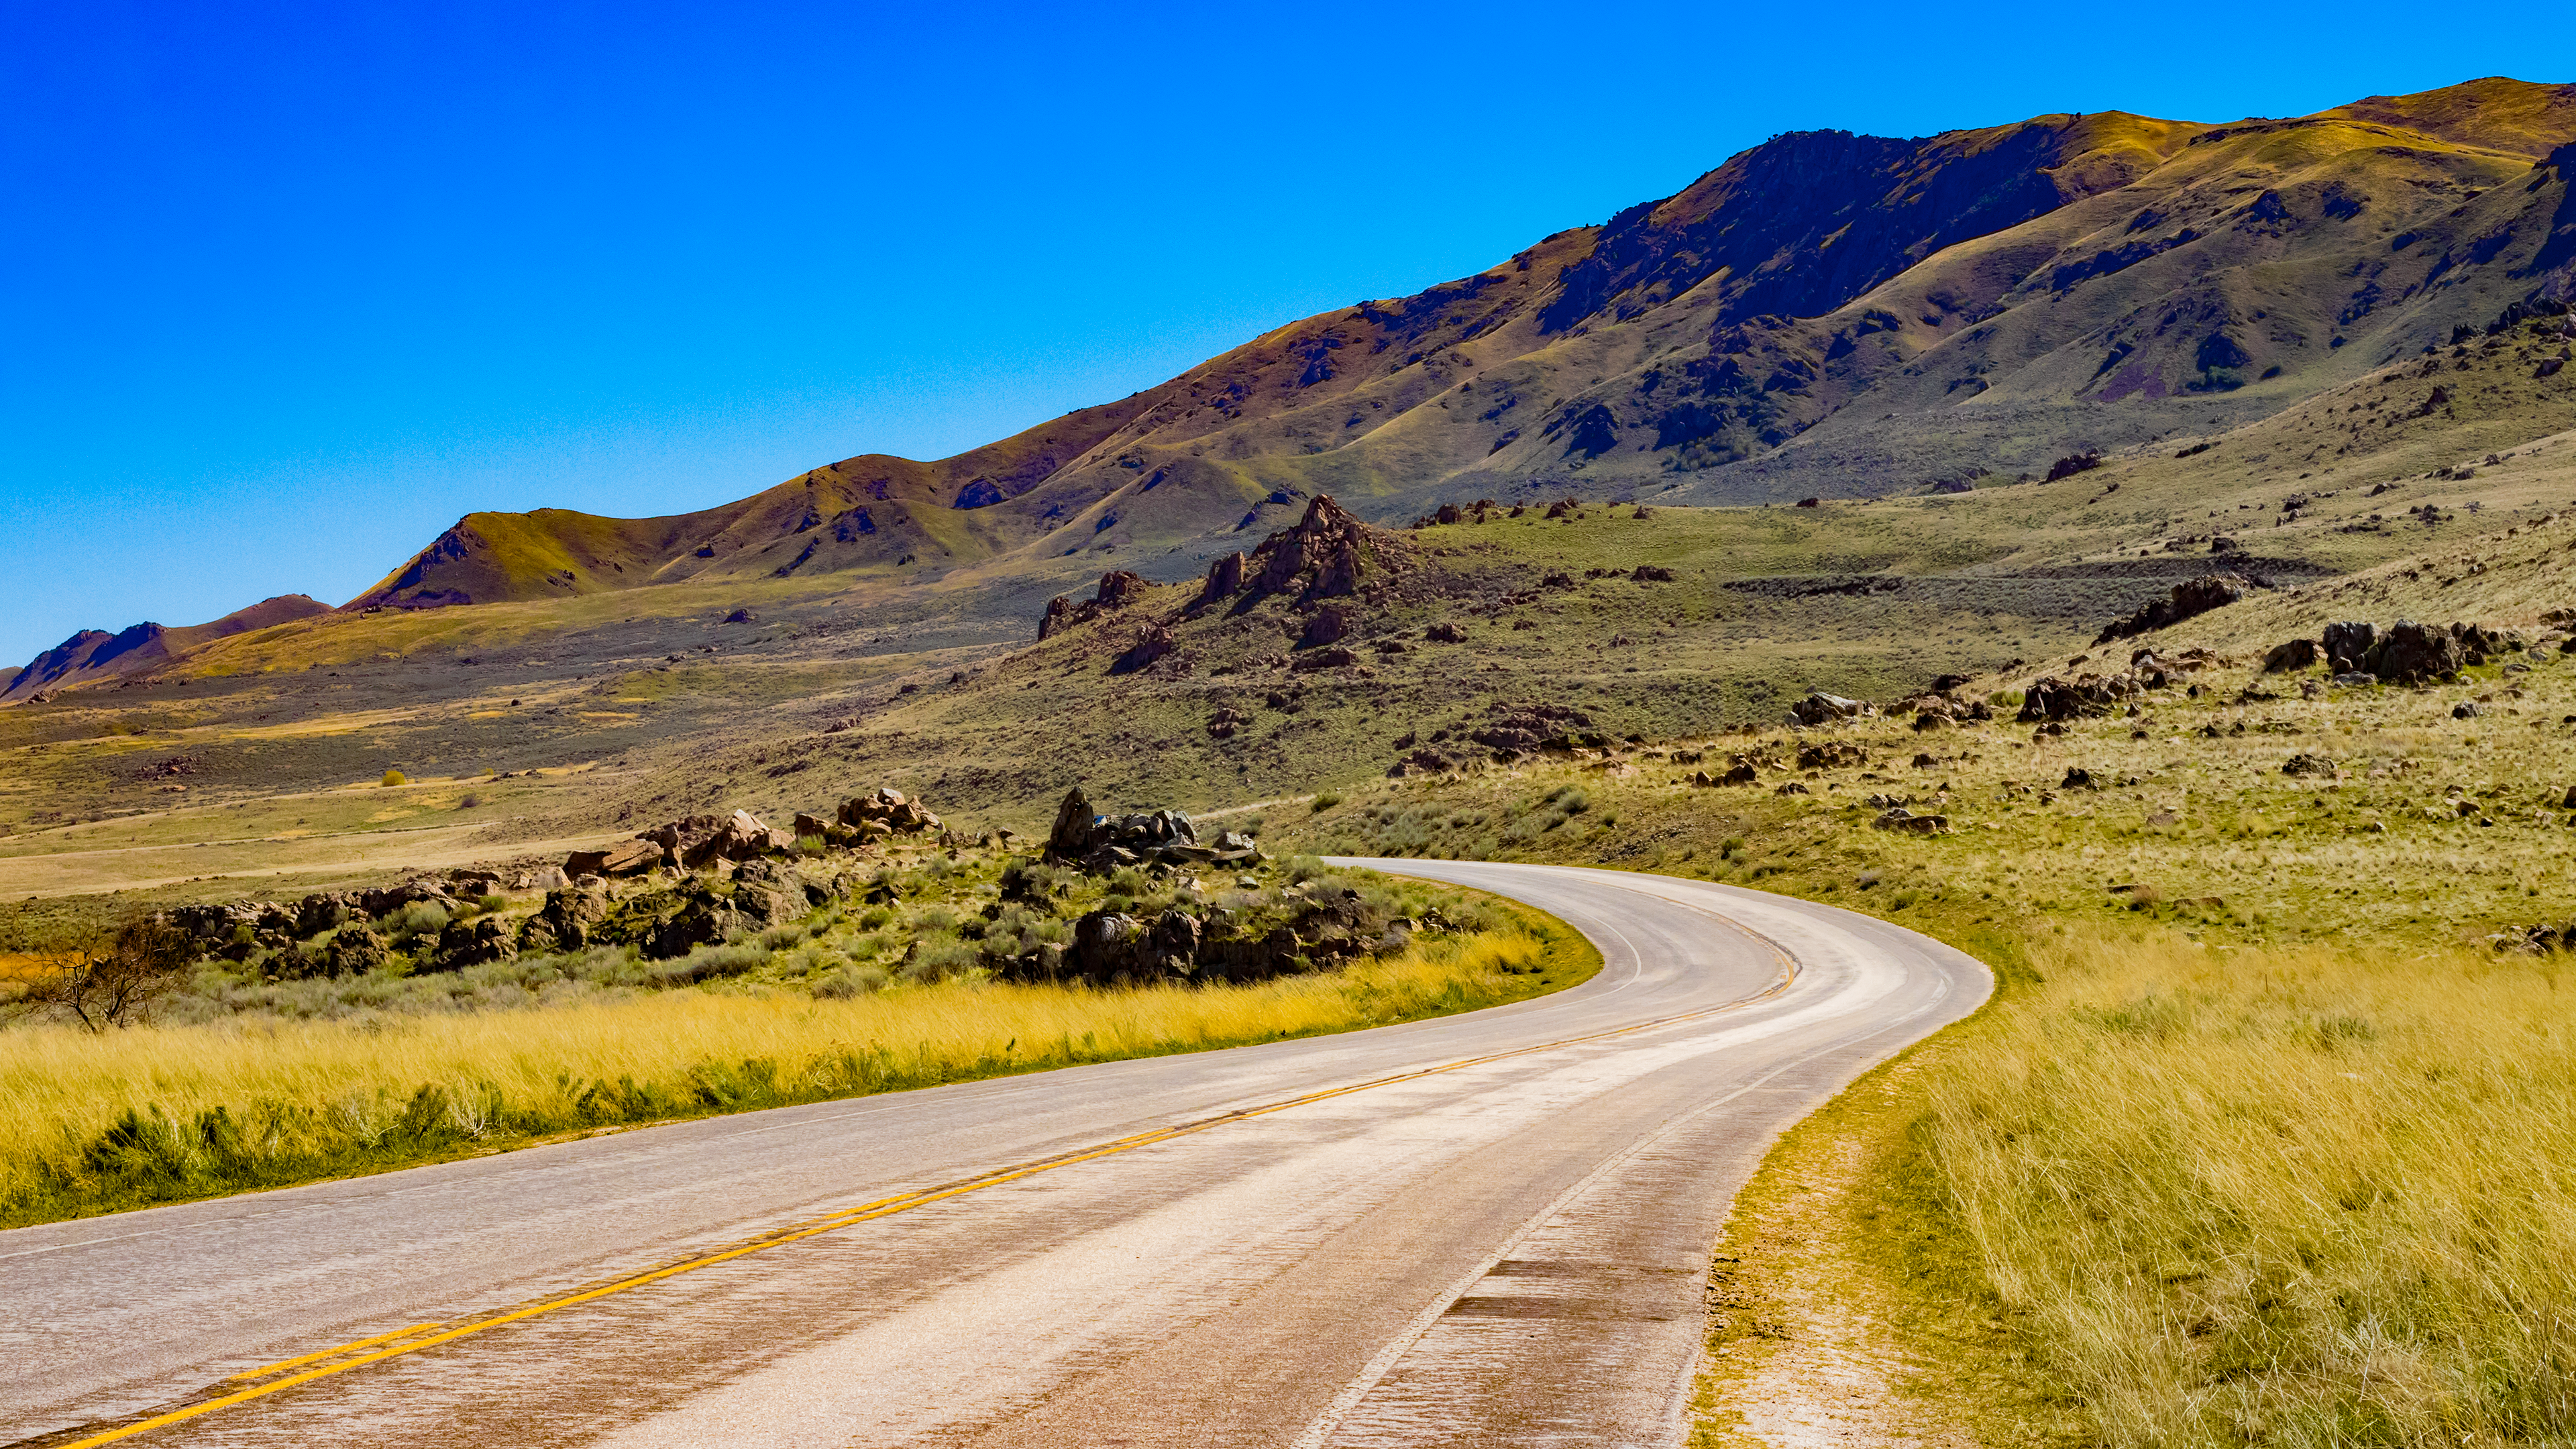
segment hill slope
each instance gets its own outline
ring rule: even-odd
[[[1572,491],[1594,497],[1678,487],[1695,503],[1882,494],[2043,467],[2065,453],[2222,428],[2265,415],[2431,344],[2523,297],[2565,297],[2576,274],[2576,216],[2568,197],[2576,88],[2489,79],[2412,96],[2371,98],[2304,118],[2210,126],[2113,113],[2053,117],[1914,140],[1794,132],[1738,155],[1676,195],[1552,237],[1476,276],[1287,325],[1156,387],[937,463],[868,455],[842,460],[733,505],[665,519],[611,520],[558,510],[470,516],[352,607],[536,599],[688,579],[807,578],[854,570],[907,579],[985,560],[1118,562],[1177,577],[1243,530],[1282,526],[1309,495],[1329,491],[1369,518],[1402,515],[1433,493]]]
[[[0,677],[0,705],[19,703],[42,694],[148,670],[204,644],[294,620],[330,613],[329,607],[302,594],[276,596],[201,625],[170,628],[148,621],[114,634],[86,629],[36,657],[29,665]]]

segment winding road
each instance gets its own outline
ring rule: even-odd
[[[1617,871],[1464,862],[1351,862],[1496,891],[1556,914],[1601,947],[1606,968],[1584,986],[1503,1008],[1367,1031],[688,1122],[360,1179],[0,1233],[0,1443],[289,1446],[1189,1446],[1669,1445],[1678,1441],[1702,1338],[1707,1258],[1730,1201],[1775,1135],[1868,1066],[1980,1004],[1991,981],[1971,957],[1873,918],[1739,888]]]

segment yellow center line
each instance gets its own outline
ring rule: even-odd
[[[317,1351],[232,1375],[228,1381],[235,1382],[257,1379],[303,1365],[390,1341],[405,1338],[444,1326],[436,1322],[429,1322]]]
[[[1602,1041],[1743,1009],[1779,995],[1796,982],[1796,960],[1773,942],[1721,916],[1706,913],[1753,938],[1779,959],[1783,974],[1762,992],[1716,1007],[1671,1015],[1625,1026],[1421,1068],[1140,1133],[932,1187],[913,1190],[782,1227],[736,1245],[432,1333],[435,1322],[347,1343],[232,1376],[226,1383],[256,1378],[307,1363],[318,1366],[198,1402],[63,1445],[56,1449],[94,1449],[380,1361],[412,1353],[837,1230],[1017,1180],[1338,1097],[1543,1052]]]

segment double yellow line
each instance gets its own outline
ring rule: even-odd
[[[55,1448],[86,1449],[111,1444],[368,1365],[433,1347],[823,1234],[1021,1179],[1342,1096],[1534,1054],[1633,1034],[1742,1009],[1779,995],[1795,983],[1796,961],[1772,942],[1746,930],[1781,961],[1782,973],[1765,991],[1722,1006],[1681,1013],[1598,1032],[1440,1064],[1157,1129],[881,1199],[785,1226],[735,1245],[563,1295],[456,1324],[426,1323],[325,1349],[233,1375],[210,1397]]]

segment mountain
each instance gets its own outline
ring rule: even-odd
[[[2410,96],[2369,98],[2308,117],[2211,125],[2104,112],[1899,140],[1828,131],[1786,134],[1736,156],[1677,194],[1553,236],[1475,276],[1282,326],[1159,386],[936,463],[863,454],[724,507],[664,519],[614,520],[560,510],[471,514],[347,608],[410,607],[569,596],[691,579],[929,578],[968,564],[1065,574],[1119,562],[1170,578],[1328,491],[1367,518],[1399,517],[1438,495],[1669,494],[1669,502],[1732,503],[1877,496],[2045,471],[2057,457],[2221,431],[2270,415],[2484,322],[2508,304],[2576,292],[2576,87],[2488,79]]]
[[[328,606],[300,593],[273,597],[202,625],[171,628],[147,621],[113,634],[97,630],[82,630],[54,648],[40,654],[26,667],[0,674],[0,707],[148,669],[215,640],[331,612]]]

